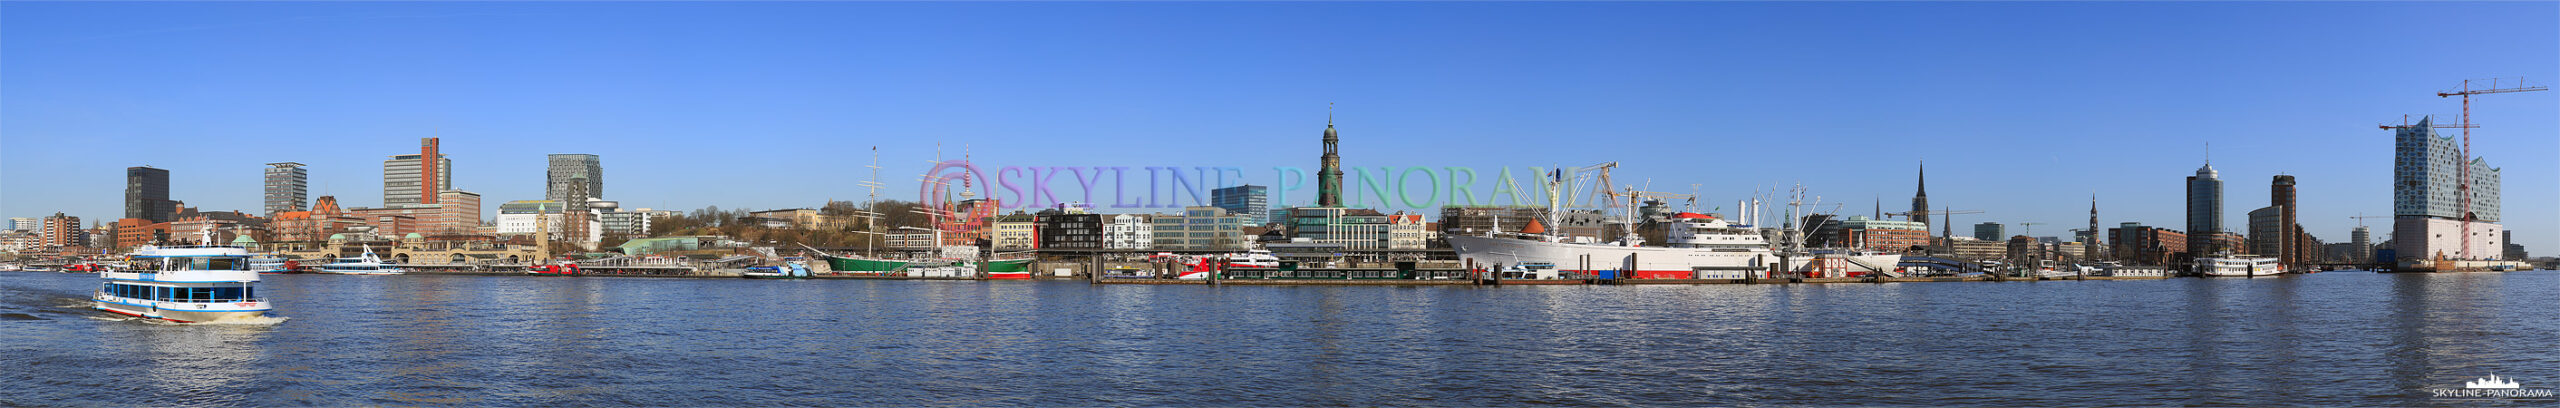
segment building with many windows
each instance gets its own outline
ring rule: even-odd
[[[434,204],[439,197],[435,193],[451,189],[451,160],[440,153],[440,142],[438,138],[421,138],[420,154],[393,155],[383,162],[383,203],[385,207],[400,204]]]
[[[1292,209],[1287,226],[1294,238],[1307,240],[1311,243],[1337,245],[1342,249],[1357,250],[1387,249],[1390,242],[1389,235],[1390,222],[1387,215],[1374,210],[1336,207],[1306,207]]]
[[[2196,254],[2211,255],[2229,251],[2242,251],[2246,248],[2218,246],[2208,238],[2213,234],[2224,231],[2222,183],[2216,171],[2208,164],[2197,170],[2196,175],[2186,178],[2187,228],[2189,242],[2186,246]]]
[[[547,200],[517,200],[501,204],[497,224],[497,233],[503,235],[533,234],[538,231],[546,231],[551,240],[561,240],[565,235],[562,223],[566,221],[567,206],[558,202]]]
[[[269,167],[264,171],[263,184],[263,216],[273,218],[282,213],[304,210],[308,197],[308,174],[302,163],[288,162],[266,163]]]
[[[2283,236],[2281,222],[2281,214],[2286,210],[2281,206],[2261,207],[2248,213],[2248,239],[2244,253],[2258,255],[2273,255],[2281,252],[2284,244],[2279,238]]]
[[[2144,226],[2136,222],[2124,222],[2117,228],[2109,229],[2106,241],[2113,243],[2115,257],[2129,263],[2141,265],[2181,265],[2189,258],[2187,245],[2190,241],[2185,233],[2174,230]]]
[[[154,222],[169,222],[177,211],[178,204],[169,198],[170,174],[167,170],[145,166],[127,167],[127,178],[128,184],[125,190],[125,218],[145,219]]]
[[[1224,209],[1229,213],[1241,216],[1246,225],[1259,226],[1269,222],[1268,187],[1256,185],[1241,185],[1237,186],[1215,189],[1211,193],[1211,206]]]
[[[1048,249],[1103,249],[1103,240],[1102,215],[1078,211],[1071,211],[1059,209],[1048,209],[1035,214],[1035,219],[1038,238],[1037,248]]]
[[[1432,237],[1423,216],[1419,214],[1396,214],[1389,215],[1388,238],[1387,249],[1422,249],[1427,248]]]
[[[1119,214],[1111,217],[1111,222],[1105,225],[1105,249],[1152,249],[1155,238],[1154,220],[1148,214]]]
[[[1193,250],[1240,250],[1249,248],[1251,240],[1243,235],[1245,215],[1232,214],[1219,207],[1194,206],[1185,208],[1183,213],[1176,215],[1155,215],[1149,220],[1152,230],[1152,249]]]
[[[1020,212],[996,217],[992,228],[993,232],[990,243],[993,248],[1004,249],[1035,249],[1038,243],[1037,216]]]
[[[89,241],[85,231],[81,227],[79,217],[66,215],[59,212],[55,215],[43,218],[41,230],[38,235],[40,246],[49,248],[78,247],[84,246]]]
[[[1832,244],[1848,248],[1895,252],[1907,251],[1915,247],[1929,246],[1930,238],[1927,224],[1921,222],[1874,219],[1863,216],[1852,216],[1841,221],[1826,223],[1815,231],[1819,234],[1824,235]]]
[[[2503,257],[2504,229],[2501,224],[2500,170],[2489,166],[2483,158],[2465,158],[2458,140],[2436,134],[2428,117],[2413,126],[2398,127],[2395,137],[2394,196],[2395,222],[2391,239],[2397,258],[2404,262],[2441,258],[2495,260]],[[2463,176],[2467,166],[2469,178],[2469,208],[2463,208]],[[2466,231],[2463,221],[2466,217],[2472,221]]]
[[[1984,222],[1974,226],[1973,237],[1980,240],[2005,240],[2008,235],[2005,231],[2005,225],[1997,222]]]
[[[589,154],[552,154],[548,156],[545,200],[567,203],[583,202],[588,198],[603,198],[603,180],[601,174],[600,156]]]

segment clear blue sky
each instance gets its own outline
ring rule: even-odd
[[[1758,187],[1800,183],[1849,214],[1908,206],[1914,162],[1928,159],[1933,203],[1988,212],[1955,221],[2037,222],[2035,236],[2084,225],[2088,195],[2100,195],[2103,220],[2182,227],[2181,180],[2202,163],[2206,141],[2230,189],[2227,225],[2243,226],[2275,173],[2300,176],[2305,227],[2328,242],[2345,242],[2353,214],[2390,214],[2390,133],[2373,127],[2406,114],[2456,114],[2458,103],[2431,95],[2469,78],[2526,77],[2544,85],[2560,79],[2560,4],[2550,3],[1232,3],[9,3],[0,3],[0,216],[33,217],[60,211],[99,221],[121,216],[122,167],[148,164],[174,172],[173,197],[206,209],[258,211],[262,162],[310,163],[313,190],[354,206],[379,205],[381,159],[414,150],[418,137],[442,136],[459,188],[484,194],[490,203],[541,197],[545,153],[602,154],[609,197],[629,207],[762,209],[816,206],[826,199],[861,199],[867,147],[881,147],[895,198],[909,198],[938,141],[954,157],[964,144],[979,163],[1026,166],[1237,166],[1265,185],[1272,166],[1314,167],[1327,103],[1336,103],[1347,166],[1548,166],[1620,161],[1619,181],[1679,193],[1698,183],[1710,203],[1728,203]],[[2504,169],[2507,222],[2537,254],[2560,254],[2559,92],[2487,96],[2477,108],[2476,149]]]

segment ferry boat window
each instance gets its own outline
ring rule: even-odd
[[[243,300],[245,291],[241,288],[237,287],[218,287],[214,288],[206,288],[208,295],[207,300],[222,302],[231,302]]]
[[[193,269],[200,270],[241,270],[244,265],[239,258],[225,257],[199,257],[197,258],[192,258],[190,263]]]

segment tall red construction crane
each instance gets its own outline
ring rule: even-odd
[[[2485,89],[2471,89],[2475,80],[2464,80],[2461,90],[2436,93],[2440,97],[2462,96],[2463,110],[2460,117],[2460,122],[2455,126],[2463,129],[2463,142],[2461,151],[2458,190],[2461,213],[2461,249],[2466,258],[2477,258],[2477,254],[2471,254],[2471,224],[2476,217],[2473,213],[2472,203],[2470,163],[2473,157],[2470,150],[2470,129],[2478,126],[2468,119],[2472,95],[2540,91],[2547,90],[2547,87],[2533,86],[2525,86],[2520,77],[2512,88],[2500,88],[2500,80],[2492,79]]]

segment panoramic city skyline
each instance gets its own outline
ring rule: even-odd
[[[629,208],[796,208],[862,198],[871,146],[880,146],[884,199],[914,199],[914,180],[934,154],[996,166],[1232,166],[1265,186],[1273,167],[1316,168],[1327,117],[1340,129],[1344,166],[1519,168],[1618,162],[1617,181],[1656,191],[1704,194],[1700,209],[1724,207],[1752,191],[1801,183],[1844,216],[1907,208],[1920,161],[1930,163],[1932,205],[1987,213],[1956,216],[1957,236],[1976,222],[2039,223],[2034,236],[2068,236],[2096,194],[2103,224],[2181,225],[2184,182],[2210,155],[2225,184],[2223,226],[2244,225],[2277,174],[2297,176],[2304,228],[2327,243],[2346,242],[2353,215],[2390,216],[2392,132],[2374,127],[2407,115],[2460,113],[2459,101],[2433,96],[2471,78],[2560,79],[2555,4],[1593,4],[906,4],[273,4],[101,5],[13,4],[0,23],[0,108],[0,217],[40,217],[58,212],[109,223],[122,212],[124,167],[147,165],[170,171],[170,197],[196,208],[260,213],[265,163],[307,163],[309,197],[333,196],[350,208],[382,205],[382,161],[440,137],[456,188],[481,194],[488,203],[542,198],[549,154],[595,154],[616,177],[605,197]],[[2560,151],[2553,93],[2487,96],[2474,103],[2474,151],[2504,173],[2505,224],[2537,255],[2560,251],[2560,218],[2545,204],[2560,198],[2560,167],[2539,159]],[[1313,173],[1282,204],[1312,203]],[[2456,25],[2382,24],[2391,20],[2464,22]]]

